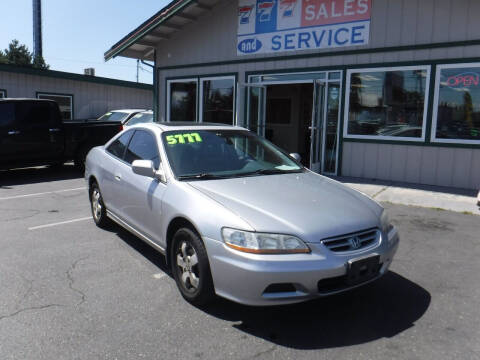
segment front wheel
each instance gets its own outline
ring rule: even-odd
[[[177,285],[183,297],[188,301],[196,305],[202,305],[207,303],[213,299],[214,295],[214,290],[207,253],[204,244],[196,233],[188,228],[181,228],[174,234],[171,255],[171,262],[173,275]]]
[[[109,224],[109,219],[107,218],[106,209],[98,184],[94,183],[91,187],[90,194],[91,210],[94,221],[97,226],[101,228],[106,228]]]

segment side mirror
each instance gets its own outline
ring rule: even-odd
[[[301,162],[301,158],[300,154],[296,153],[290,153],[289,156],[298,162]]]
[[[153,164],[153,161],[149,160],[134,160],[132,164],[132,171],[136,174],[143,176],[154,178],[156,173],[156,171]]]

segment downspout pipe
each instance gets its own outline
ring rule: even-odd
[[[152,65],[146,62],[145,62],[142,58],[141,63],[152,68],[153,74],[153,113],[154,121],[158,122],[158,88],[159,90],[157,64],[156,49],[153,49],[154,64]]]

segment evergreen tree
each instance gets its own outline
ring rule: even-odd
[[[48,69],[49,65],[45,63],[43,57],[34,57],[33,55],[24,44],[20,44],[18,40],[14,39],[9,45],[3,52],[0,49],[0,63],[10,64],[20,66],[25,66],[32,67],[40,69]]]

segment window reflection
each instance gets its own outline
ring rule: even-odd
[[[383,71],[373,72],[361,72],[351,73],[349,98],[348,135],[365,135],[369,136],[398,137],[421,138],[424,114],[424,106],[427,72],[424,68],[414,70]]]
[[[202,118],[203,122],[209,122],[231,124],[233,123],[233,112],[234,90],[234,79],[219,79],[217,80],[203,80],[203,116]]]
[[[180,82],[170,83],[170,121],[196,121],[196,108],[197,86],[197,81],[189,81],[187,82]]]
[[[440,70],[440,83],[436,85],[439,86],[437,112],[437,126],[435,130],[436,139],[445,139],[480,140],[480,67],[471,67],[469,68],[449,68]]]

